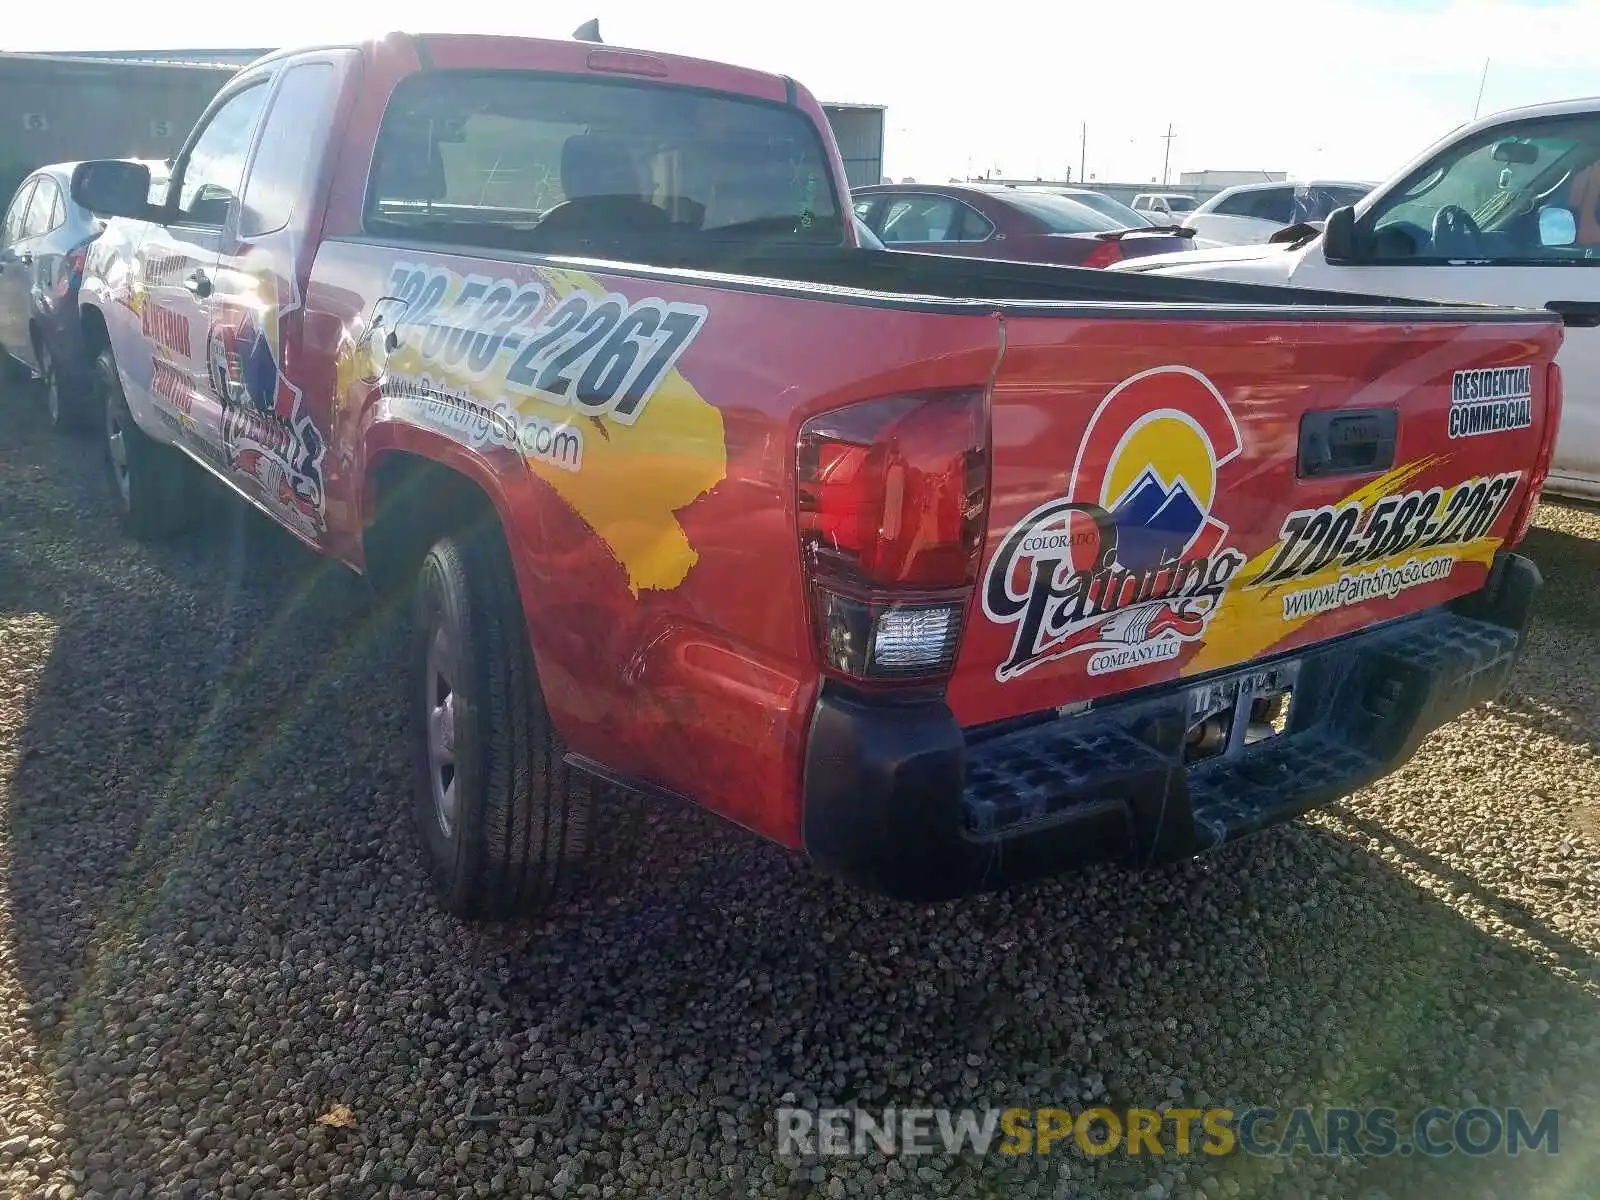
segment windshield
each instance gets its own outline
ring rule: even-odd
[[[843,245],[845,233],[828,160],[814,125],[794,108],[738,96],[628,81],[577,80],[527,72],[433,71],[410,76],[394,91],[375,148],[366,212],[369,229],[409,238],[497,248],[558,252],[621,241],[636,251],[707,242],[753,245],[777,242]]]
[[[1176,213],[1193,211],[1198,205],[1194,197],[1169,195],[1165,197],[1167,208],[1172,212]]]
[[[1041,221],[1052,233],[1083,233],[1108,232],[1130,227],[1126,224],[1065,196],[1017,191],[1004,196],[1005,201]]]
[[[1401,188],[1377,202],[1363,222],[1372,230],[1373,250],[1382,258],[1426,257],[1515,259],[1584,258],[1600,249],[1600,233],[1587,200],[1595,192],[1594,179],[1600,172],[1600,122],[1586,118],[1535,124],[1525,129],[1525,136],[1510,136],[1504,127],[1485,132],[1445,151]],[[1547,243],[1540,230],[1540,211],[1565,208],[1576,235]]]

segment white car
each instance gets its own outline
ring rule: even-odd
[[[1146,215],[1158,223],[1180,223],[1197,208],[1197,201],[1192,195],[1172,193],[1140,193],[1135,196],[1130,205],[1134,210]]]
[[[1264,243],[1282,228],[1303,222],[1323,221],[1333,209],[1358,203],[1374,187],[1372,183],[1315,180],[1303,182],[1269,182],[1238,185],[1217,193],[1184,217],[1184,223],[1214,243],[1226,245]]]
[[[1462,127],[1440,140],[1355,206],[1330,213],[1324,229],[1284,230],[1278,243],[1150,256],[1113,264],[1112,269],[1407,297],[1558,309],[1569,318],[1559,362],[1565,401],[1548,488],[1551,492],[1600,499],[1600,97],[1507,110]]]

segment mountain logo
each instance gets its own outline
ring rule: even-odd
[[[1219,488],[1219,470],[1241,453],[1243,439],[1220,391],[1200,372],[1176,364],[1138,373],[1113,388],[1092,414],[1080,441],[1066,493],[1037,507],[1014,526],[989,565],[984,582],[984,611],[991,621],[1015,626],[1011,652],[996,668],[996,679],[1009,680],[1048,662],[1081,655],[1089,675],[1169,665],[1200,644],[1245,556],[1227,544],[1229,527],[1211,513]]]

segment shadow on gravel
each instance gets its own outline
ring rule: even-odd
[[[1537,526],[1530,529],[1519,550],[1537,562],[1544,577],[1544,588],[1539,598],[1536,613],[1539,618],[1600,632],[1600,542],[1565,531]]]
[[[856,1194],[929,1195],[934,1171],[954,1196],[1203,1195],[1578,1196],[1600,1170],[1590,1141],[1571,1135],[1559,1157],[1375,1161],[1090,1159],[1075,1151],[1045,1159],[776,1162],[771,1111],[783,1102],[884,1105],[1394,1104],[1573,1106],[1597,1077],[1600,1019],[1591,993],[1473,924],[1347,839],[1320,827],[1290,826],[1206,859],[1144,876],[1109,868],[987,899],[916,909],[865,897],[700,812],[640,804],[638,841],[603,867],[588,899],[538,925],[468,930],[433,907],[411,835],[394,644],[356,581],[220,499],[204,532],[154,550],[118,538],[90,450],[51,439],[17,396],[1,396],[0,545],[0,618],[45,613],[57,629],[20,735],[20,758],[0,812],[10,862],[4,897],[31,1030],[55,1093],[56,1130],[37,1133],[59,1169],[80,1171],[79,1193],[214,1196],[660,1195],[822,1197],[836,1175]],[[338,1103],[352,1110],[349,1129],[316,1123]]]
[[[1529,531],[1519,550],[1537,562],[1545,582],[1537,602],[1527,654],[1497,704],[1515,715],[1518,722],[1535,731],[1600,752],[1600,678],[1592,667],[1600,648],[1600,541],[1537,525]]]

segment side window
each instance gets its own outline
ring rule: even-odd
[[[1247,214],[1256,218],[1283,224],[1292,222],[1294,209],[1294,190],[1290,188],[1269,188],[1250,194],[1251,204]]]
[[[1479,262],[1600,261],[1600,189],[1593,185],[1600,167],[1600,119],[1588,114],[1580,118],[1537,122],[1489,131],[1450,147],[1375,204],[1362,221],[1374,261],[1467,259]]]
[[[962,204],[960,214],[960,222],[957,240],[965,242],[974,242],[986,240],[993,233],[995,228],[992,222],[977,210]]]
[[[1251,215],[1251,208],[1254,202],[1254,192],[1240,192],[1219,200],[1212,211],[1220,215],[1229,215],[1238,216]]]
[[[875,202],[874,198],[869,197],[854,202],[853,209],[855,216],[864,221],[868,219]]]
[[[42,236],[54,229],[53,216],[58,214],[60,201],[59,192],[53,180],[41,178],[37,182],[36,189],[20,236],[28,238]]]
[[[221,228],[238,193],[251,138],[268,89],[263,83],[253,85],[229,98],[214,114],[194,144],[185,162],[180,163],[181,181],[178,202],[182,223]]]
[[[60,228],[65,222],[65,200],[61,188],[53,184],[54,198],[47,230],[52,232]]]
[[[336,73],[331,63],[319,62],[292,67],[284,76],[266,119],[242,197],[239,233],[243,238],[258,237],[285,228],[293,216],[295,203],[306,196],[332,116]]]
[[[880,235],[886,244],[913,242],[939,242],[956,240],[956,227],[959,205],[952,199],[930,196],[913,196],[894,200],[888,206]]]
[[[25,181],[19,190],[6,214],[3,228],[0,228],[0,245],[9,245],[22,238],[29,208],[29,203],[35,189],[35,181]]]

